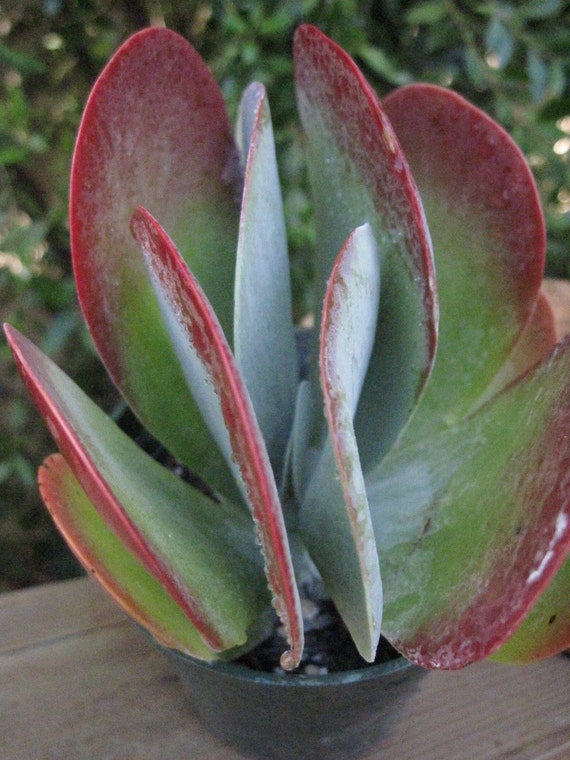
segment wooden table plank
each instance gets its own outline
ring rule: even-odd
[[[0,757],[4,760],[176,760],[183,758],[214,760],[238,760],[242,757],[207,735],[195,718],[171,666],[88,578],[0,596]],[[428,674],[389,737],[367,760],[507,760],[560,760],[570,757],[570,658],[558,657],[524,668],[481,663],[456,673],[435,672]]]
[[[110,604],[107,596],[102,593],[98,585],[85,578],[79,580],[54,583],[47,586],[38,586],[14,593],[0,594],[0,654],[39,643],[44,643],[53,636],[61,637],[83,632],[90,629],[125,622],[125,616],[116,605]]]

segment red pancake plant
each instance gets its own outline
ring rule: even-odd
[[[60,450],[40,467],[39,482],[44,501],[73,551],[123,608],[161,643],[202,659],[232,658],[261,642],[280,617],[289,643],[280,664],[294,670],[303,655],[302,597],[306,583],[319,583],[336,606],[363,658],[373,662],[381,633],[411,661],[430,668],[458,668],[490,655],[508,662],[528,662],[570,646],[570,347],[567,339],[557,344],[548,300],[541,290],[545,249],[543,217],[531,173],[518,147],[496,123],[452,91],[422,83],[403,87],[381,102],[349,56],[313,26],[301,26],[294,39],[295,81],[315,214],[315,322],[307,371],[301,373],[291,301],[286,234],[268,101],[263,85],[254,82],[243,95],[234,136],[219,88],[201,58],[183,38],[164,28],[149,28],[126,40],[93,87],[79,130],[72,168],[70,208],[72,255],[78,294],[87,325],[108,373],[143,426],[196,477],[192,485],[154,460],[87,398],[67,376],[13,327],[4,328],[19,369]]]

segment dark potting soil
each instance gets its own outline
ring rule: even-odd
[[[302,590],[305,594],[303,601],[305,629],[305,645],[301,662],[299,668],[292,673],[315,675],[361,669],[371,665],[359,654],[347,629],[330,599],[310,599],[306,588]],[[266,672],[284,672],[279,665],[280,656],[288,648],[281,625],[276,625],[276,629],[271,637],[237,660],[255,670]],[[381,637],[374,664],[379,664],[396,658],[400,656],[387,640]]]
[[[374,663],[369,663],[360,656],[345,625],[331,600],[322,596],[306,585],[301,590],[305,635],[305,645],[300,666],[293,672],[314,675],[366,668],[373,664],[379,664],[401,656],[385,638],[381,636]],[[207,484],[172,456],[140,423],[128,408],[121,416],[119,424],[134,440],[142,448],[161,464],[214,500],[215,496]],[[252,650],[236,660],[254,670],[265,672],[284,672],[279,665],[281,655],[288,647],[282,626],[276,618],[275,628],[272,635]]]

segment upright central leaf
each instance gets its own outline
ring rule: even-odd
[[[370,228],[364,225],[350,235],[334,266],[325,297],[321,330],[320,371],[329,435],[311,481],[303,498],[300,513],[301,531],[324,581],[362,656],[370,662],[374,659],[379,639],[382,614],[382,591],[377,551],[353,424],[354,417],[373,344],[378,310],[380,284],[378,256]]]
[[[290,277],[286,233],[269,106],[263,85],[253,83],[245,92],[241,103],[238,124],[238,139],[242,152],[247,158],[237,254],[235,295],[234,348],[237,363],[250,395],[276,477],[280,479],[283,474],[283,462],[292,420],[299,374],[292,315]]]

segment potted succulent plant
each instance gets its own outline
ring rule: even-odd
[[[308,372],[301,373],[291,302],[286,235],[268,102],[262,84],[252,84],[243,95],[234,138],[219,88],[204,63],[184,39],[164,28],[145,29],[122,45],[93,87],[80,128],[72,168],[70,211],[72,253],[79,300],[96,346],[111,377],[142,424],[171,454],[171,468],[156,462],[88,399],[67,376],[13,327],[5,328],[17,365],[59,448],[39,469],[43,499],[76,555],[126,611],[189,670],[200,710],[207,691],[218,701],[209,722],[243,749],[268,757],[354,757],[369,745],[370,695],[382,691],[375,671],[388,669],[388,712],[399,705],[394,686],[426,668],[458,668],[488,656],[522,663],[563,650],[570,642],[570,344],[556,336],[549,303],[541,288],[545,251],[543,218],[532,175],[520,151],[499,126],[456,94],[436,86],[410,84],[380,102],[349,56],[317,29],[303,25],[294,38],[295,80],[315,209],[315,328],[309,339]],[[303,651],[305,594],[331,599],[364,662],[374,663],[381,633],[402,656],[392,662],[344,674],[296,675]],[[233,663],[273,633],[278,618],[286,641],[278,673],[243,675],[245,667]],[[324,683],[366,709],[363,719],[322,703]],[[218,676],[229,679],[230,699],[220,698]]]

